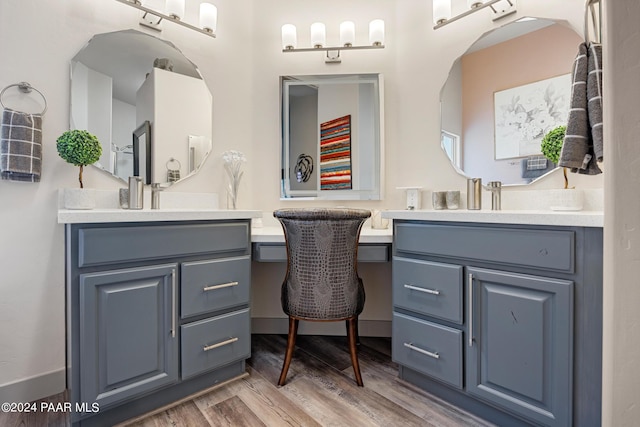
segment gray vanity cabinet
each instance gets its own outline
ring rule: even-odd
[[[399,366],[400,377],[500,425],[575,426],[599,426],[601,417],[602,283],[602,228],[563,227],[395,220],[393,254],[393,321],[392,356]]]
[[[249,300],[251,265],[250,220],[202,220],[204,221],[66,224],[67,385],[72,407],[88,409],[70,412],[73,426],[109,426],[176,401],[222,382],[245,374],[245,361],[250,355],[250,323]]]
[[[96,402],[102,407],[178,381],[178,340],[175,332],[176,320],[174,308],[177,264],[164,265],[86,274],[80,275],[80,368],[81,376],[80,395],[82,402]]]

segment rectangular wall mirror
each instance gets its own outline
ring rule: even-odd
[[[382,200],[381,184],[383,172],[383,87],[381,74],[341,74],[343,75],[281,76],[282,126],[282,162],[281,199],[303,198],[332,200]]]

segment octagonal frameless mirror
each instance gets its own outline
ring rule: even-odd
[[[126,182],[129,176],[141,176],[146,184],[155,183],[168,186],[197,173],[210,153],[212,146],[212,97],[197,67],[190,61],[171,43],[135,30],[125,30],[95,35],[72,60],[71,103],[71,129],[85,129],[96,135],[102,144],[103,154],[95,166]]]
[[[382,76],[378,74],[368,74],[345,75],[281,76],[282,124],[282,160],[281,199],[305,198],[329,200],[379,200],[383,197],[381,189],[383,140]]]
[[[539,148],[542,137],[554,127],[566,123],[570,94],[570,75],[578,44],[583,40],[568,24],[547,19],[524,18],[484,34],[455,62],[441,93],[441,145],[456,170],[466,177],[481,177],[485,182],[500,181],[505,185],[528,184],[551,172],[557,166],[542,157]]]

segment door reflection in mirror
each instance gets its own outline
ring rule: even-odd
[[[134,130],[133,135],[133,176],[141,177],[143,184],[152,184],[151,169],[151,160],[153,155],[151,145],[151,127],[149,121],[145,121],[141,126]]]

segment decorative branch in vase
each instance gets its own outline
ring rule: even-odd
[[[231,204],[230,208],[235,210],[237,207],[237,199],[239,186],[243,173],[241,170],[242,163],[246,162],[247,160],[245,156],[242,152],[235,150],[228,150],[223,153],[224,166],[229,179],[228,187],[227,189]]]

